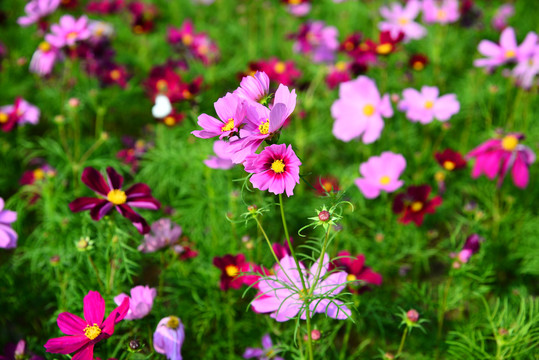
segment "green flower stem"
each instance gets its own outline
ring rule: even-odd
[[[446,311],[447,302],[447,298],[453,277],[450,274],[450,276],[446,282],[443,295],[442,302],[442,303],[439,309],[438,316],[438,326],[437,337],[438,341],[441,339],[443,327],[444,320],[444,316]]]
[[[400,345],[398,351],[396,355],[396,358],[398,358],[402,352],[406,339],[406,338],[408,331],[408,326],[404,329],[403,336],[402,334]]]
[[[94,262],[91,256],[88,253],[88,259],[96,275],[96,278],[98,282],[101,289],[105,289],[103,282],[101,281],[97,267]]]

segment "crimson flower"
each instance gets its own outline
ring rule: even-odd
[[[368,287],[363,285],[370,284],[380,286],[383,280],[382,276],[378,273],[374,272],[370,267],[365,266],[365,255],[360,254],[352,258],[350,253],[346,251],[342,251],[337,254],[337,258],[330,263],[330,271],[335,268],[343,270],[348,274],[346,278],[347,281],[355,281],[349,287],[350,291],[359,294],[369,289]]]
[[[112,167],[107,167],[107,173],[108,183],[98,171],[91,167],[84,168],[81,178],[82,182],[103,198],[82,197],[75,200],[69,204],[71,211],[76,212],[90,210],[90,214],[93,220],[99,220],[108,213],[115,207],[120,214],[130,220],[141,234],[145,234],[149,232],[150,228],[145,219],[133,210],[130,206],[155,210],[159,209],[161,205],[156,199],[151,196],[151,190],[146,184],[138,183],[133,185],[125,191],[121,190],[124,178],[116,172]]]
[[[418,226],[422,225],[424,215],[428,213],[434,213],[436,208],[442,203],[442,197],[436,196],[428,201],[428,198],[432,188],[428,185],[422,185],[418,186],[411,186],[407,188],[405,193],[398,194],[395,198],[393,204],[393,212],[397,214],[403,214],[399,219],[399,222],[406,224],[413,222]]]
[[[63,333],[70,336],[49,339],[44,346],[47,352],[52,353],[67,354],[74,353],[72,360],[93,360],[93,353],[94,345],[100,341],[108,338],[113,335],[115,325],[125,317],[129,309],[129,299],[127,296],[120,305],[103,321],[105,310],[105,301],[98,291],[89,291],[84,298],[84,320],[76,315],[66,312],[60,313],[57,319],[58,326]]]
[[[229,288],[238,289],[246,282],[241,273],[251,271],[251,265],[245,261],[245,257],[244,254],[233,255],[229,254],[220,257],[215,257],[213,260],[213,265],[220,269],[222,273],[220,281],[220,286],[223,291],[227,291]]]
[[[467,163],[463,156],[459,153],[451,149],[446,149],[440,153],[439,152],[435,153],[435,158],[440,165],[446,170],[451,171],[460,169],[465,168]]]

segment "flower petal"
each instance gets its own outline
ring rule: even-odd
[[[81,178],[82,182],[95,192],[106,197],[110,189],[108,185],[105,181],[102,175],[95,169],[91,167],[86,167],[83,171]]]
[[[59,314],[57,321],[58,326],[63,333],[67,335],[84,335],[84,330],[87,325],[86,321],[75,315],[68,312],[64,312]]]
[[[87,323],[91,325],[96,324],[101,325],[103,321],[105,310],[105,302],[103,298],[98,291],[89,291],[87,295],[84,298],[84,317]]]

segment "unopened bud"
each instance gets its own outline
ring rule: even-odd
[[[132,339],[129,343],[129,348],[132,350],[138,350],[140,347],[140,342],[138,340],[134,339]]]
[[[323,210],[319,212],[318,217],[320,221],[325,222],[329,220],[330,218],[330,214],[327,210]]]
[[[60,260],[60,257],[57,255],[55,255],[51,257],[50,260],[51,265],[55,266],[59,264]]]
[[[410,309],[407,313],[406,312],[407,318],[410,322],[415,323],[419,320],[419,316],[418,312],[414,309]]]
[[[253,214],[254,213],[257,211],[257,206],[255,205],[251,205],[247,207],[247,209],[249,212]]]

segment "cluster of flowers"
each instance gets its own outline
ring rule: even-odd
[[[296,66],[293,60],[283,60],[273,57],[266,60],[258,60],[249,63],[247,72],[239,74],[240,80],[244,77],[249,75],[254,76],[257,72],[261,72],[265,73],[273,84],[282,84],[286,86],[294,86],[302,75],[301,71]]]

